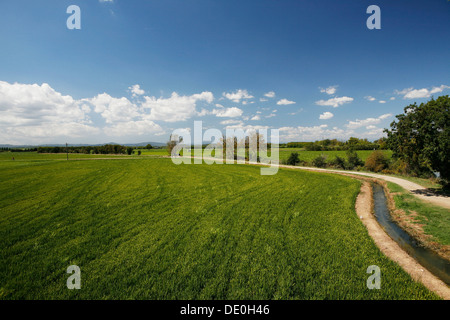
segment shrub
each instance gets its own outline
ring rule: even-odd
[[[327,163],[326,162],[326,158],[322,155],[321,155],[312,160],[312,165],[316,167],[322,168],[326,167]]]
[[[364,162],[360,159],[355,151],[351,149],[350,148],[347,152],[347,164],[346,169],[354,169],[359,166],[363,166],[364,164]]]
[[[287,165],[290,165],[294,166],[301,162],[299,156],[297,152],[293,152],[293,154],[292,152],[286,162]]]
[[[370,171],[377,172],[379,172],[387,168],[388,163],[386,158],[382,151],[377,150],[372,152],[366,160],[365,164],[365,168]]]
[[[334,159],[330,161],[330,165],[336,168],[341,169],[345,169],[346,165],[345,163],[345,159],[338,156],[336,156],[335,159]]]

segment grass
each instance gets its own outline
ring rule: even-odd
[[[402,209],[407,215],[416,214],[415,219],[417,222],[423,225],[423,229],[426,235],[431,235],[433,240],[443,245],[450,245],[450,210],[427,203],[419,199],[401,187],[396,184],[388,182],[387,184],[391,193],[395,193],[394,198],[396,208]]]
[[[338,175],[282,169],[275,176],[261,176],[259,167],[246,165],[174,165],[170,159],[141,157],[129,160],[59,161],[0,161],[0,299],[436,299],[435,295],[413,280],[398,266],[379,251],[355,213],[354,204],[360,185],[358,181]],[[368,290],[366,268],[371,265],[380,266],[382,274],[381,290]],[[74,264],[81,268],[81,290],[68,290],[66,268]]]

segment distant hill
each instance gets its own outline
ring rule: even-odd
[[[100,146],[108,144],[117,144],[127,146],[145,146],[148,144],[150,144],[155,147],[159,147],[167,145],[165,143],[157,142],[150,142],[132,143],[128,143],[124,144],[112,142],[107,142],[109,143],[99,144],[69,144],[67,145],[73,147],[84,146]],[[50,144],[28,145],[18,145],[4,144],[0,144],[0,148],[33,148],[41,146],[44,147],[65,147],[66,145],[67,144]]]

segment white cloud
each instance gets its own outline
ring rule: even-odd
[[[262,98],[260,98],[260,102],[264,102],[268,101],[268,99]]]
[[[231,120],[225,120],[220,122],[220,124],[225,125],[243,125],[243,122],[240,120],[235,120],[229,119]]]
[[[433,87],[430,89],[425,88],[419,89],[414,89],[413,87],[407,88],[404,89],[400,91],[398,90],[394,91],[399,95],[403,95],[403,99],[412,99],[427,98],[431,97],[432,94],[439,93],[445,90],[450,88],[450,86],[444,85],[442,85],[438,87]]]
[[[34,143],[49,142],[62,137],[76,137],[95,134],[99,132],[98,128],[93,127],[88,115],[90,108],[80,101],[74,99],[68,95],[63,95],[55,90],[46,83],[41,85],[35,84],[21,84],[17,83],[11,84],[0,80],[0,142],[13,144]]]
[[[294,104],[297,102],[286,100],[288,99],[282,99],[278,101],[277,104],[278,105],[287,105]]]
[[[326,112],[322,113],[319,117],[319,119],[325,120],[330,119],[334,116],[333,113],[329,112]]]
[[[140,85],[136,84],[130,87],[129,88],[129,89],[132,93],[133,97],[134,97],[145,94],[145,91],[140,88]]]
[[[147,119],[135,121],[120,122],[110,126],[104,128],[105,133],[111,136],[124,136],[139,135],[161,133],[163,130],[159,125],[154,123],[154,122]]]
[[[385,104],[387,102],[383,100],[379,100],[380,105],[381,104]]]
[[[81,101],[87,102],[94,106],[94,110],[96,113],[100,113],[107,123],[112,123],[120,121],[130,121],[134,118],[139,116],[139,112],[138,107],[126,98],[125,97],[119,98],[115,98],[106,93],[104,93],[96,96],[96,97],[89,99],[84,99]]]
[[[257,115],[253,116],[250,120],[255,121],[257,121],[261,119],[259,115]]]
[[[377,99],[371,96],[367,96],[365,97],[364,98],[370,101],[374,101]]]
[[[348,139],[354,132],[351,130],[345,130],[334,127],[330,129],[325,125],[306,127],[302,126],[294,127],[283,127],[279,129],[280,133],[280,141],[312,141],[329,138],[334,139]]]
[[[336,84],[335,86],[331,86],[327,88],[319,88],[320,90],[320,92],[325,93],[329,95],[333,95],[337,91],[337,87],[338,87]]]
[[[267,118],[275,117],[277,115],[274,113],[271,114],[264,117]]]
[[[273,91],[272,91],[265,93],[264,96],[270,98],[274,98],[275,96],[275,92]]]
[[[348,121],[348,122],[346,125],[347,128],[352,129],[356,129],[362,127],[366,126],[365,127],[376,124],[380,123],[382,119],[383,120],[386,119],[392,116],[392,114],[384,114],[376,118],[367,118],[363,120]]]
[[[241,108],[234,107],[230,107],[232,108],[218,109],[214,109],[212,112],[212,114],[216,115],[218,117],[239,117],[243,114],[243,110],[239,109]]]
[[[244,131],[248,131],[246,130],[253,131],[261,130],[265,129],[269,129],[269,126],[265,126],[255,125],[256,126],[250,125],[244,125],[242,122],[241,124],[226,126],[225,129],[234,129],[234,130],[238,129],[242,129]]]
[[[391,97],[390,100],[395,100],[395,97]]]
[[[223,96],[232,101],[238,103],[243,99],[248,99],[255,98],[246,91],[248,90],[244,90],[240,89],[236,91],[231,93],[223,93]]]
[[[196,102],[203,101],[210,103],[215,99],[212,93],[206,91],[199,94],[194,94],[190,96],[181,96],[174,92],[172,94],[170,98],[159,98],[144,96],[145,102],[141,105],[145,109],[150,109],[149,120],[159,120],[167,122],[171,122],[184,121],[190,118],[196,114]]]
[[[342,97],[337,97],[326,100],[322,100],[316,101],[316,104],[322,106],[331,106],[335,108],[346,103],[349,103],[353,101],[354,99],[350,97],[344,96]]]

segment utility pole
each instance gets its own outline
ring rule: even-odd
[[[66,150],[67,158],[67,162],[69,160],[68,153],[68,145],[66,141]]]

